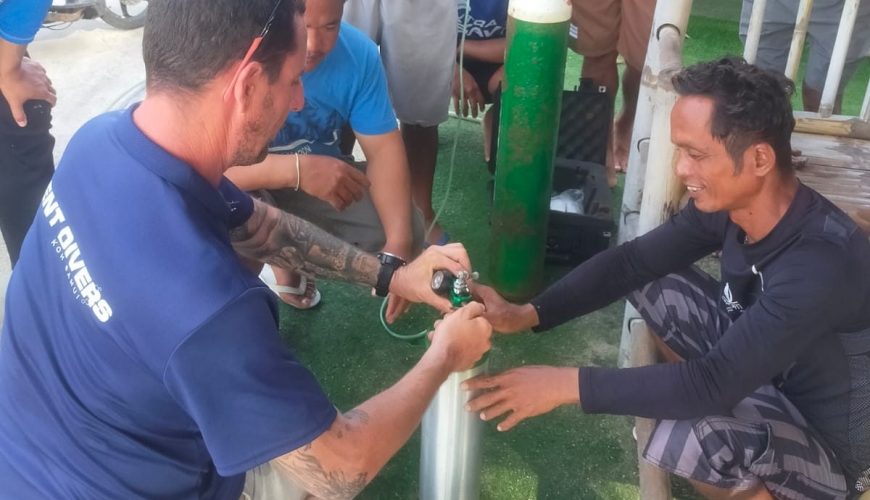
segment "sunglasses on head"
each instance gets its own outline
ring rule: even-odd
[[[233,88],[240,76],[242,69],[249,63],[261,44],[264,38],[269,32],[272,25],[275,19],[277,11],[284,0],[277,0],[266,22],[258,36],[254,38],[251,44],[242,60],[229,84],[225,90],[223,96],[225,100],[229,97],[231,89]]]

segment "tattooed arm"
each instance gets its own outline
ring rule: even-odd
[[[274,460],[273,464],[278,470],[288,473],[312,495],[319,498],[338,499],[353,498],[368,483],[408,439],[418,424],[428,404],[449,373],[467,368],[477,361],[489,347],[490,325],[482,318],[483,306],[473,303],[449,315],[436,326],[431,345],[418,364],[393,386],[337,418],[329,429],[309,444]]]
[[[255,199],[253,215],[242,225],[232,231],[230,235],[234,249],[244,257],[271,264],[283,268],[296,270],[304,274],[347,281],[372,286],[376,284],[380,263],[375,256],[362,251],[330,234],[309,222]]]
[[[364,252],[326,232],[312,223],[255,199],[253,214],[244,224],[231,231],[230,235],[234,249],[243,257],[287,269],[293,269],[308,275],[341,280],[375,287],[381,264],[374,255]],[[450,311],[451,306],[448,300],[435,294],[428,285],[435,269],[446,269],[456,274],[462,270],[471,271],[469,258],[463,246],[457,243],[440,247],[432,246],[410,264],[396,270],[389,287],[390,292],[413,302],[424,302],[444,312]]]

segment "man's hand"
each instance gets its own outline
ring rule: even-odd
[[[579,403],[579,370],[575,368],[561,368],[546,366],[528,366],[512,369],[498,375],[476,377],[465,382],[463,386],[467,391],[484,390],[487,391],[471,400],[466,407],[467,411],[480,412],[481,419],[488,421],[507,414],[507,417],[496,427],[500,431],[507,431],[525,419],[546,413],[561,405]]]
[[[444,246],[431,246],[412,262],[396,270],[390,283],[389,293],[397,295],[412,302],[423,302],[445,313],[450,312],[452,308],[449,300],[436,294],[431,288],[431,280],[435,271],[439,269],[446,269],[455,275],[462,271],[471,272],[471,264],[467,253],[462,243],[452,243]]]
[[[411,302],[395,294],[391,293],[388,296],[388,302],[385,317],[387,323],[391,324],[399,317],[406,312],[411,307]]]
[[[485,317],[492,325],[495,330],[501,333],[516,333],[536,326],[539,322],[535,308],[530,304],[518,305],[510,303],[503,298],[491,287],[474,282],[470,283],[470,289],[475,299],[483,303],[486,308]]]
[[[303,162],[300,168],[301,178],[299,182],[300,189],[309,194],[327,202],[338,211],[342,211],[351,204],[361,199],[369,189],[370,183],[365,174],[356,168],[340,159],[323,155],[306,155],[301,157]]]
[[[445,356],[447,365],[451,372],[461,371],[471,368],[491,347],[491,340],[492,326],[483,318],[484,306],[478,303],[472,302],[457,310],[449,313],[443,319],[436,322],[434,331],[430,332],[429,336],[431,343],[430,349],[440,350]]]
[[[291,474],[312,497],[334,499],[353,498],[379,471],[413,433],[431,400],[450,372],[462,370],[472,366],[490,347],[491,326],[482,318],[483,306],[472,302],[438,322],[431,338],[432,344],[415,367],[390,388],[366,401],[353,410],[337,416],[331,427],[309,443],[274,460],[277,467]]]
[[[396,319],[406,312],[411,307],[411,302],[395,294],[390,293],[388,297],[388,303],[385,317],[388,324],[392,324]],[[396,243],[388,240],[383,249],[383,251],[409,261],[412,254],[410,243]]]
[[[32,100],[45,100],[53,107],[56,103],[56,93],[43,67],[39,64],[24,56],[19,65],[13,65],[0,75],[0,90],[9,104],[13,118],[20,127],[26,127],[27,119],[24,109],[25,102]]]
[[[485,111],[485,100],[481,91],[471,74],[466,69],[461,69],[461,75],[458,63],[454,70],[453,91],[454,105],[454,109],[457,115],[461,112],[462,116],[468,116],[469,112],[476,118],[479,112]],[[463,93],[460,97],[460,89]]]

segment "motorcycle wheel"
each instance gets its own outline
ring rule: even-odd
[[[116,28],[126,30],[135,29],[144,26],[148,0],[97,0],[97,10],[101,19],[102,19],[108,24]]]

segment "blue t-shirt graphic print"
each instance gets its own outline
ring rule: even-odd
[[[390,132],[397,128],[397,123],[390,99],[385,74],[377,48],[371,40],[351,25],[342,22],[335,47],[312,71],[303,75],[302,79],[305,96],[304,109],[289,114],[284,125],[270,145],[269,152],[288,154],[292,153],[325,155],[341,157],[340,144],[341,129],[348,123],[355,132],[365,135],[378,135]]]

